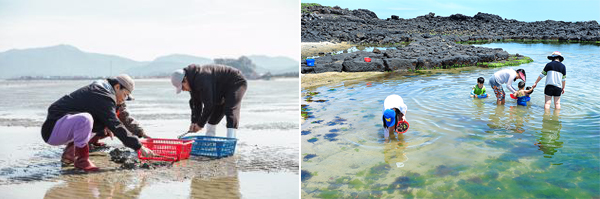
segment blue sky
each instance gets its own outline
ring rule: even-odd
[[[337,5],[343,8],[356,9],[361,8],[370,10],[376,13],[378,17],[383,19],[388,18],[392,15],[397,15],[401,18],[413,18],[433,12],[438,16],[447,16],[458,13],[469,16],[473,16],[479,12],[494,14],[498,15],[503,18],[520,20],[528,22],[549,20],[564,21],[584,21],[595,20],[600,22],[600,0],[526,0],[373,0],[369,1],[349,0],[302,0],[301,3],[318,3],[322,5],[331,6]]]
[[[236,58],[242,55],[255,55],[284,56],[296,59],[300,56],[300,5],[298,0],[255,0],[251,1],[235,0],[178,0],[174,1],[154,0],[112,0],[90,1],[64,0],[0,0],[0,52],[15,48],[19,49],[41,47],[63,44],[69,44],[88,52],[119,55],[139,61],[150,61],[157,57],[177,53],[212,58],[228,57]]]

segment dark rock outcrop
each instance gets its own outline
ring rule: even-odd
[[[600,41],[600,26],[597,21],[577,22],[567,22],[550,20],[531,22],[524,22],[511,19],[504,19],[497,15],[478,12],[474,17],[459,14],[455,14],[448,17],[437,16],[433,13],[411,19],[401,19],[396,16],[392,16],[392,20],[380,20],[374,12],[365,9],[351,10],[336,7],[332,8],[324,6],[310,6],[307,12],[302,14],[301,22],[302,42],[312,42],[327,41],[340,42],[344,41],[359,44],[367,43],[372,44],[381,44],[405,42],[416,36],[426,37],[437,37],[441,35],[455,35],[454,42],[478,40],[487,40],[491,41],[512,39],[525,40],[550,40],[573,41]]]
[[[503,61],[509,59],[509,54],[501,48],[495,49],[457,44],[456,42],[482,41],[521,40],[546,40],[600,42],[600,26],[597,21],[577,22],[550,21],[524,22],[511,19],[503,19],[497,15],[478,12],[474,17],[459,14],[455,14],[448,17],[441,17],[431,13],[411,19],[401,19],[395,15],[385,20],[379,19],[376,14],[368,10],[362,9],[354,10],[342,9],[337,6],[332,8],[324,6],[311,6],[302,14],[301,23],[302,42],[319,42],[323,41],[338,42],[347,42],[357,44],[393,44],[405,42],[410,42],[409,46],[386,50],[376,49],[371,52],[363,52],[345,53],[337,55],[323,54],[316,58],[315,67],[307,67],[304,60],[301,64],[301,73],[317,73],[333,71],[337,72],[390,71],[414,69],[443,68],[471,65],[483,62]],[[371,58],[371,62],[364,62],[365,57]]]
[[[509,58],[509,53],[500,48],[489,48],[458,44],[438,37],[433,38],[418,38],[405,47],[399,47],[395,49],[381,50],[377,50],[379,53],[360,51],[335,55],[327,55],[315,58],[315,67],[308,67],[305,60],[301,62],[302,73],[342,72],[391,71],[402,71],[418,69],[441,68],[446,68],[475,65],[478,63],[506,60]],[[370,62],[365,62],[364,57],[372,58]]]

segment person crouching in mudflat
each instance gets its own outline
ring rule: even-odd
[[[118,119],[116,115],[116,108],[118,104],[122,104],[134,88],[134,82],[132,78],[127,75],[120,75],[116,77],[103,80],[98,80],[71,93],[62,97],[57,101],[50,105],[47,117],[42,126],[41,132],[43,140],[47,143],[54,146],[67,145],[62,155],[61,161],[66,164],[73,163],[75,167],[87,171],[95,171],[100,170],[89,159],[89,142],[92,132],[103,132],[106,127],[126,146],[135,150],[139,150],[145,156],[150,156],[154,155],[153,151],[141,145],[138,139],[129,132]]]

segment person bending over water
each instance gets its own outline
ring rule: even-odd
[[[512,83],[518,79],[523,79],[521,80],[526,81],[526,72],[522,69],[517,69],[516,71],[512,69],[504,69],[494,73],[489,80],[489,84],[491,88],[493,88],[495,94],[497,98],[497,105],[501,105],[505,103],[505,93],[501,84],[506,84],[508,89],[514,94],[517,90],[512,87]]]
[[[406,117],[407,107],[402,98],[398,95],[393,94],[386,97],[384,101],[383,114],[382,118],[383,122],[383,132],[386,143],[389,141],[389,137],[394,134],[398,127],[399,123],[406,120],[405,115]]]

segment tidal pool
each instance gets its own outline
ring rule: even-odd
[[[303,198],[407,198],[416,197],[439,198],[501,197],[516,198],[587,198],[600,196],[600,101],[597,88],[600,82],[600,47],[595,44],[558,44],[490,43],[479,46],[502,48],[512,54],[518,53],[532,58],[534,62],[519,66],[503,68],[524,68],[527,74],[527,87],[533,84],[548,61],[546,57],[554,51],[562,51],[567,69],[566,93],[561,97],[562,110],[544,111],[544,78],[532,95],[528,107],[517,106],[516,101],[508,98],[505,105],[496,106],[494,94],[487,81],[492,74],[502,68],[480,68],[456,72],[436,71],[427,75],[400,75],[362,82],[342,83],[303,91],[302,109],[310,112],[309,117],[304,117],[301,127],[301,151],[303,159],[301,165],[301,194]],[[391,94],[397,94],[403,97],[408,107],[407,120],[410,124],[410,130],[385,144],[381,130],[381,114],[384,98]],[[484,77],[487,90],[491,97],[483,99],[473,99],[468,96],[478,77]]]

